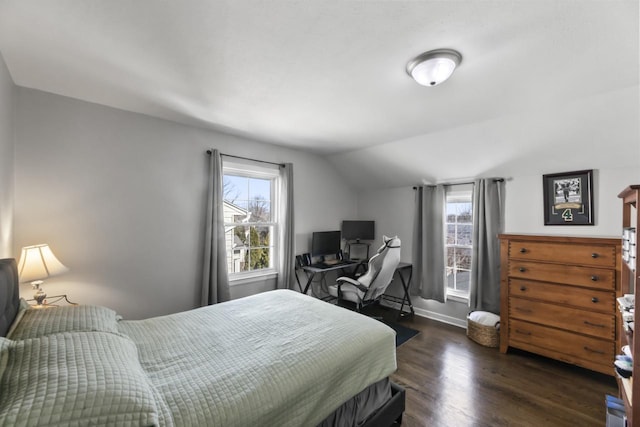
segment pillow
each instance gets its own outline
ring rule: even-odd
[[[0,425],[95,425],[142,426],[159,425],[160,419],[153,389],[140,365],[135,344],[127,338],[109,333],[91,332],[76,332],[51,335],[39,338],[12,342],[4,351],[8,356],[5,372],[0,381]]]
[[[13,342],[13,341],[4,337],[0,337],[0,353],[8,349]]]
[[[118,333],[116,312],[106,307],[85,305],[77,306],[52,307],[44,308],[35,308],[24,310],[20,320],[15,324],[7,335],[8,339],[19,340],[34,338],[64,332],[88,332],[92,331]]]
[[[13,341],[3,337],[0,337],[0,378],[2,378],[4,371],[6,367],[8,356],[8,351],[13,342]]]

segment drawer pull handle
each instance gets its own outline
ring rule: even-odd
[[[525,248],[521,248],[519,252],[524,254],[525,253],[527,252],[527,249]]]
[[[593,257],[594,259],[599,257],[598,253],[592,253],[591,255],[592,259]]]
[[[589,351],[590,352],[599,354],[603,355],[606,353],[603,351],[592,349],[586,346],[583,347],[585,351]]]
[[[532,333],[528,331],[524,331],[517,329],[516,328],[516,333],[522,334],[525,335],[531,335]]]
[[[525,291],[527,290],[526,286],[522,286],[521,285],[520,290],[524,292]]]
[[[592,297],[592,300],[591,298],[592,303],[598,303],[599,301],[600,300],[596,297]]]
[[[591,280],[595,282],[596,280],[597,282],[599,278],[597,277],[599,276],[593,275],[591,276]]]
[[[600,324],[596,324],[585,320],[584,323],[586,325],[595,327],[604,328],[606,327],[606,325]]]
[[[526,270],[527,269],[523,267],[519,267],[518,271],[519,270],[521,272],[525,272]]]

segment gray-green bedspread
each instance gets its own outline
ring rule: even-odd
[[[316,426],[343,403],[372,384],[389,376],[396,368],[394,331],[380,322],[292,291],[277,290],[190,311],[138,321],[118,321],[115,312],[106,308],[85,306],[44,309],[21,309],[7,338],[0,337],[0,425],[23,426],[221,426],[225,427],[282,426]],[[361,394],[352,405],[365,405]]]
[[[165,416],[167,424],[206,426],[315,426],[345,401],[369,385],[390,375],[396,368],[394,331],[378,321],[292,291],[276,290],[200,309],[139,321],[120,321],[118,327],[121,333],[131,338],[138,348],[140,364],[171,412]]]

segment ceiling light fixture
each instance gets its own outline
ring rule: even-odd
[[[435,86],[447,80],[452,74],[456,67],[460,64],[462,57],[460,53],[451,49],[438,49],[423,53],[410,61],[407,65],[406,70],[409,75],[419,84],[425,86]]]

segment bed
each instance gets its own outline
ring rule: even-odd
[[[404,409],[404,391],[387,378],[396,370],[394,331],[380,322],[292,291],[275,290],[216,305],[144,320],[122,320],[112,309],[95,306],[73,306],[44,309],[28,308],[19,295],[14,259],[0,260],[0,425],[255,426],[386,426],[400,423]]]

